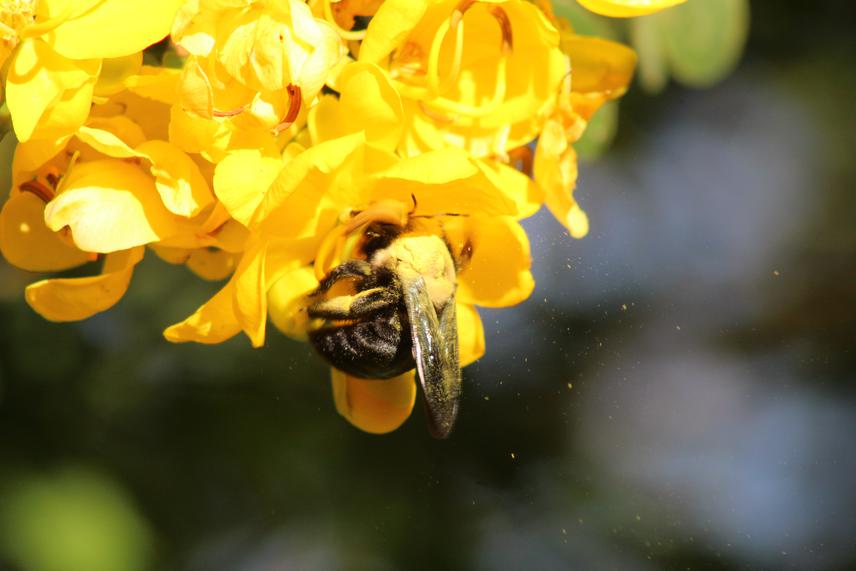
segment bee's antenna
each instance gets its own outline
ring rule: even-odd
[[[413,209],[412,207],[411,213],[415,212],[417,208],[418,204],[415,194],[411,193],[411,197],[413,204]]]
[[[411,218],[424,218],[447,217],[469,217],[469,214],[457,213],[450,213],[449,212],[445,213],[428,214],[420,215],[415,215],[409,217]]]

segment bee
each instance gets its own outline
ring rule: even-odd
[[[447,243],[437,234],[415,231],[412,218],[403,220],[373,220],[366,225],[357,249],[360,259],[352,259],[336,266],[320,280],[319,287],[310,297],[307,313],[314,323],[309,332],[310,341],[320,355],[336,368],[352,376],[369,379],[389,379],[416,368],[431,435],[437,438],[448,438],[457,416],[461,394],[461,374],[459,362],[455,296],[457,268]]]

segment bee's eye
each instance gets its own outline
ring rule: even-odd
[[[460,262],[463,266],[464,265],[468,264],[472,257],[473,253],[473,245],[471,241],[467,241],[462,248],[459,256]]]

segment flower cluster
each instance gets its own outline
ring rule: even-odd
[[[56,321],[80,320],[112,307],[127,290],[135,268],[148,249],[166,262],[185,265],[204,280],[226,280],[221,290],[186,319],[165,329],[168,341],[218,343],[243,332],[255,347],[265,344],[267,319],[288,336],[305,339],[308,331],[307,300],[334,266],[360,255],[356,243],[368,220],[385,220],[441,237],[456,261],[456,310],[461,365],[477,360],[485,351],[483,330],[476,307],[504,307],[524,301],[534,288],[527,237],[518,222],[545,205],[574,238],[588,232],[587,217],[575,200],[576,158],[573,146],[600,105],[623,94],[635,69],[635,52],[619,43],[576,34],[568,22],[554,15],[549,1],[497,0],[4,0],[0,9],[2,89],[18,142],[13,164],[13,184],[0,215],[0,249],[8,262],[29,271],[52,272],[100,262],[99,274],[45,279],[26,287],[26,301],[43,317]],[[355,425],[371,433],[392,431],[409,416],[416,392],[413,371],[381,383],[333,370],[336,409]],[[586,8],[609,17],[635,16],[661,10],[682,0],[578,0]]]

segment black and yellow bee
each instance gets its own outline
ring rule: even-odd
[[[439,439],[448,437],[456,420],[461,394],[461,385],[455,303],[456,266],[446,242],[435,233],[414,231],[411,221],[404,224],[374,221],[366,224],[357,252],[360,257],[337,265],[321,280],[318,288],[310,298],[307,315],[314,320],[308,337],[316,349],[333,367],[353,376],[368,379],[389,379],[415,368],[420,382],[431,434]]]

